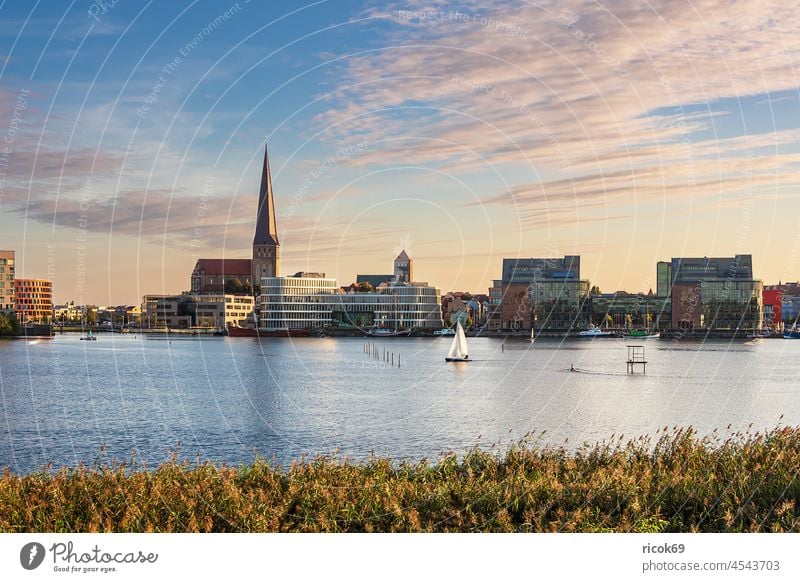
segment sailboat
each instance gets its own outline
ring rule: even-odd
[[[465,362],[469,361],[468,350],[466,338],[460,319],[457,323],[456,333],[449,351],[445,359],[448,362]]]

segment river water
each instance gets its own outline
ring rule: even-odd
[[[444,361],[450,338],[398,338],[373,340],[379,351],[394,353],[394,366],[364,353],[365,339],[196,338],[172,339],[108,334],[93,342],[79,341],[79,336],[66,334],[50,341],[0,341],[0,465],[24,474],[51,463],[54,467],[122,461],[157,465],[176,451],[180,458],[231,464],[249,463],[258,455],[284,464],[303,455],[332,454],[361,460],[373,453],[408,460],[435,459],[448,450],[461,453],[475,446],[505,446],[528,435],[540,443],[570,448],[624,434],[626,438],[651,434],[665,426],[693,427],[701,433],[743,431],[752,423],[752,431],[800,423],[800,341],[783,340],[683,342],[606,339],[536,341],[469,338],[471,363],[447,365]],[[646,345],[647,374],[626,375],[627,343]]]

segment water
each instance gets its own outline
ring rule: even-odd
[[[373,453],[406,460],[435,459],[448,450],[461,453],[478,444],[505,446],[534,431],[541,443],[571,447],[621,434],[630,437],[654,433],[665,426],[692,426],[702,433],[736,431],[753,424],[753,431],[800,423],[800,341],[785,341],[678,343],[646,340],[647,375],[625,375],[626,341],[613,339],[529,341],[471,338],[469,364],[445,364],[450,338],[376,339],[377,346],[400,354],[402,367],[393,367],[363,354],[364,339],[192,338],[170,340],[105,334],[96,342],[79,341],[77,335],[62,335],[49,342],[0,341],[0,465],[25,473],[51,463],[56,467],[131,459],[154,466],[177,451],[181,458],[231,464],[250,463],[257,454],[284,464],[303,455],[333,454],[361,460]]]

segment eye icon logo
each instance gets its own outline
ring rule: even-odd
[[[27,570],[33,570],[40,566],[45,557],[45,549],[43,545],[37,542],[31,542],[24,545],[20,552],[20,562],[23,568]]]

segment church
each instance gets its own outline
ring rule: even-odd
[[[218,259],[202,258],[197,260],[191,276],[191,290],[192,294],[217,293],[224,293],[226,282],[236,280],[251,288],[259,283],[263,277],[278,277],[280,264],[280,246],[277,233],[275,210],[267,145],[265,144],[264,155],[259,195],[255,233],[253,241],[251,259]]]

